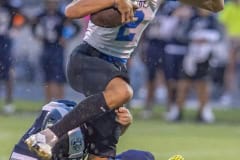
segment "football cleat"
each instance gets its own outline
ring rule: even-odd
[[[175,155],[170,158],[167,160],[184,160],[183,156],[179,155]]]
[[[40,157],[44,160],[51,160],[52,156],[52,147],[46,143],[46,137],[43,135],[39,133],[35,134],[34,134],[30,136],[30,137],[25,140],[25,142],[27,145],[30,151],[33,151]]]

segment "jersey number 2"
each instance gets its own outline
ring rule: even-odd
[[[141,11],[136,11],[134,15],[135,18],[137,18],[137,20],[133,22],[130,22],[125,24],[119,28],[119,31],[115,40],[120,41],[131,41],[133,40],[136,33],[127,33],[127,34],[125,33],[127,29],[132,29],[137,28],[137,27],[144,19],[144,13]]]

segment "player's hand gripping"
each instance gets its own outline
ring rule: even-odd
[[[133,119],[133,118],[130,112],[127,108],[123,107],[121,107],[115,110],[117,117],[116,116],[116,121],[123,126],[128,126],[132,123]]]
[[[138,8],[138,6],[132,2],[130,1],[132,0],[113,0],[115,1],[115,5],[120,12],[121,14],[122,23],[125,23],[130,22],[134,20],[134,10]]]

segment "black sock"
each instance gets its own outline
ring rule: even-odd
[[[90,96],[81,102],[70,112],[66,115],[61,120],[51,127],[50,126],[51,131],[53,131],[58,138],[59,138],[65,134],[69,131],[73,129],[78,127],[85,122],[94,118],[102,115],[109,110],[109,109],[107,105],[103,94],[101,93],[99,94],[98,94]]]

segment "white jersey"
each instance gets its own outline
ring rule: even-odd
[[[84,38],[84,41],[88,42],[89,44],[95,48],[103,53],[116,57],[123,58],[129,58],[131,54],[137,46],[142,33],[149,23],[154,17],[156,12],[160,5],[162,1],[163,0],[136,0],[137,3],[139,7],[140,8],[136,10],[135,15],[136,21],[125,24],[124,25],[112,28],[106,28],[98,26],[97,26],[90,21]]]

